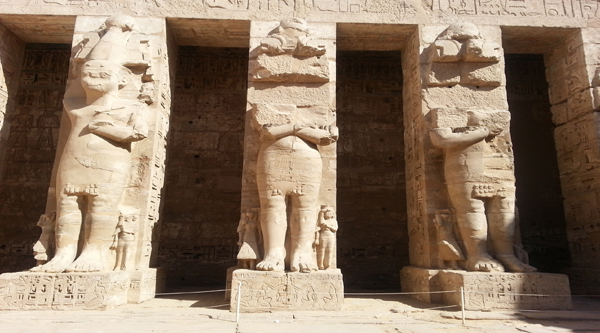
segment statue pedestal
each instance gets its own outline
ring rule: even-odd
[[[160,269],[147,269],[138,271],[99,272],[89,273],[49,273],[27,272],[6,273],[0,275],[0,310],[106,310],[130,303],[140,303],[154,297],[157,284],[157,273]]]
[[[572,308],[568,276],[560,274],[538,273],[501,273],[469,272],[457,270],[435,270],[409,266],[402,269],[401,274],[402,292],[424,292],[411,297],[432,303],[441,303],[460,306],[461,302],[460,288],[463,287],[465,292],[465,310],[499,310],[503,309],[518,310],[568,310]],[[438,292],[440,291],[454,291],[456,292],[427,294],[426,292]]]
[[[600,295],[600,269],[573,268],[569,268],[565,270],[565,271],[573,285],[572,290],[573,294],[588,295]]]
[[[127,303],[139,304],[154,298],[156,294],[164,291],[166,280],[166,268],[148,268],[146,269],[133,271],[129,271],[130,287],[127,297]]]
[[[344,289],[341,271],[336,269],[307,273],[285,272],[270,272],[240,269],[231,271],[231,286],[230,311],[235,312],[237,308],[238,298],[238,288],[241,282],[240,312],[260,312],[276,310],[342,310]]]
[[[441,288],[438,276],[439,270],[435,269],[428,269],[411,266],[404,266],[400,272],[401,288],[403,292],[414,292],[418,294],[411,295],[411,297],[428,303],[443,303],[442,293],[428,293],[431,292],[436,292],[441,291]]]

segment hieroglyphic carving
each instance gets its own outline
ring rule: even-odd
[[[314,272],[310,274],[275,272],[264,272],[239,269],[232,272],[232,279],[231,310],[235,311],[240,296],[240,312],[253,312],[277,309],[304,310],[340,310],[343,303],[343,289],[342,276],[339,270],[333,270]],[[238,287],[241,282],[241,294],[238,294]]]
[[[173,109],[170,120],[169,155],[166,170],[164,206],[158,255],[159,264],[169,270],[169,279],[178,275],[190,281],[202,274],[208,283],[219,283],[223,278],[216,274],[208,276],[204,273],[208,266],[226,268],[235,265],[238,237],[234,232],[240,218],[239,200],[241,189],[240,175],[244,161],[243,156],[244,111],[246,106],[246,95],[248,75],[248,50],[240,48],[179,47],[173,97]],[[165,126],[163,132],[169,127]]]
[[[129,287],[129,278],[126,272],[65,274],[29,273],[11,273],[3,274],[0,278],[0,309],[27,310],[53,309],[57,310],[72,309],[110,309],[127,303],[127,294]]]
[[[566,275],[556,274],[534,273],[469,273],[453,271],[441,271],[439,277],[442,289],[447,291],[458,290],[463,287],[465,291],[465,309],[472,310],[515,309],[534,309],[538,310],[543,309],[564,310],[571,309],[571,299],[568,279]],[[459,292],[444,294],[445,304],[461,304],[461,296]]]
[[[594,18],[600,16],[600,11],[597,1],[592,0],[419,0],[384,1],[380,0],[367,1],[353,0],[263,0],[205,0],[201,1],[179,0],[164,1],[160,0],[87,1],[83,0],[43,0],[45,6],[83,6],[98,7],[108,10],[117,11],[126,8],[133,8],[149,13],[159,13],[166,10],[175,12],[179,9],[189,12],[224,11],[272,12],[276,13],[297,12],[309,12],[360,15],[375,13],[395,13],[400,17],[413,17],[426,11],[447,15],[468,16],[506,16],[519,18],[540,17]],[[0,4],[11,1],[3,0]]]
[[[425,199],[425,178],[426,166],[424,162],[424,152],[428,150],[425,146],[424,133],[425,120],[422,111],[422,105],[421,75],[419,54],[421,37],[417,31],[409,37],[405,47],[407,51],[403,53],[402,64],[404,79],[407,83],[403,91],[404,105],[405,135],[407,151],[405,152],[406,160],[407,213],[410,263],[415,266],[424,267],[430,267],[432,263],[429,235],[426,221],[431,220],[427,215],[427,209]]]
[[[600,8],[597,1],[589,0],[485,0],[429,0],[424,2],[425,8],[437,12],[441,12],[447,15],[493,16],[534,17],[566,17],[577,18],[581,17],[586,18],[598,17],[600,14]]]
[[[2,259],[2,271],[18,271],[35,264],[31,257],[24,257],[31,254],[33,244],[40,232],[35,227],[35,223],[43,212],[57,145],[62,103],[69,63],[69,46],[57,45],[50,47],[30,44],[25,51],[20,76],[12,78],[14,82],[19,81],[19,87],[12,99],[15,106],[8,114],[4,128],[8,133],[2,137],[9,140],[3,142],[6,149],[3,161],[3,173],[0,177],[0,192],[4,200],[0,200],[0,218],[6,238],[0,239],[0,247],[13,254]],[[14,73],[14,67],[6,75]]]

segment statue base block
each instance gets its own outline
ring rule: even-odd
[[[457,291],[441,294],[445,304],[461,305],[461,294],[459,290],[463,286],[465,293],[465,310],[490,310],[499,309],[522,310],[568,310],[572,308],[568,276],[560,274],[538,273],[491,273],[441,270],[438,275],[442,291]]]
[[[404,266],[400,272],[401,291],[417,293],[410,296],[414,298],[429,303],[443,303],[442,294],[440,293],[429,293],[432,292],[439,292],[441,289],[438,276],[439,270],[435,269],[428,269],[411,266]]]
[[[572,285],[572,291],[574,294],[585,295],[600,295],[600,269],[573,268],[565,269],[565,273],[568,275]]]
[[[240,298],[240,312],[263,312],[277,310],[342,310],[344,290],[342,274],[339,269],[326,270],[309,273],[285,272],[273,272],[239,269],[231,271],[231,287],[230,310],[236,312],[239,296]],[[241,294],[237,293],[241,282]]]
[[[7,273],[0,275],[0,310],[41,310],[45,309],[62,310],[105,310],[114,308],[121,305],[127,304],[130,281],[128,272],[77,273],[57,273],[16,272],[18,273]]]
[[[130,281],[130,285],[127,297],[127,303],[139,304],[154,298],[156,294],[164,291],[166,279],[166,268],[147,268],[147,269],[132,271],[128,271]]]

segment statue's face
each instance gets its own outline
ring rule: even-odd
[[[334,212],[330,210],[326,210],[328,211],[325,211],[324,216],[327,220],[328,219],[334,218]]]
[[[88,90],[107,93],[117,91],[119,88],[119,75],[118,77],[119,66],[104,60],[91,60],[84,63],[82,67],[82,84],[85,90]]]

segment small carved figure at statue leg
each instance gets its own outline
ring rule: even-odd
[[[51,256],[53,251],[54,245],[56,217],[56,213],[55,212],[48,214],[42,214],[39,219],[37,225],[42,228],[42,233],[38,241],[33,246],[34,257],[37,261],[37,266],[40,266],[46,263]]]
[[[338,224],[335,215],[335,208],[330,206],[323,205],[320,210],[317,225],[318,230],[317,235],[318,239],[317,244],[317,265],[320,270],[331,269],[336,268],[336,233],[338,228]]]
[[[127,270],[127,264],[130,256],[135,245],[135,236],[138,230],[137,215],[123,215],[121,214],[119,218],[119,223],[112,237],[115,239],[111,248],[116,250],[116,262],[113,271],[123,270]]]
[[[262,233],[259,220],[260,216],[260,209],[256,208],[248,209],[242,213],[238,227],[239,239],[238,244],[240,248],[237,257],[239,266],[246,269],[255,269],[257,260],[261,258],[259,248],[259,244],[262,244]]]
[[[77,196],[67,195],[64,190],[59,195],[62,199],[58,208],[55,232],[55,253],[51,260],[40,266],[33,267],[30,271],[38,272],[59,273],[64,271],[74,260],[77,254],[77,249],[81,228],[82,216],[79,210],[78,200]]]

